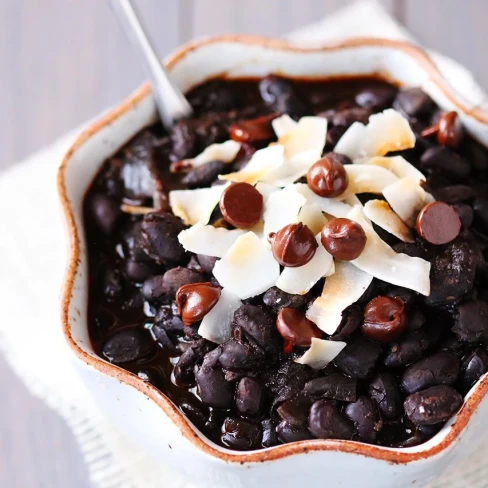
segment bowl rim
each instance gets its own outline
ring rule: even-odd
[[[249,452],[233,452],[216,447],[195,429],[186,417],[166,395],[150,384],[145,382],[135,375],[84,351],[72,336],[69,315],[70,303],[74,295],[74,282],[80,260],[80,237],[67,191],[65,180],[67,167],[74,153],[95,134],[129,111],[151,93],[149,83],[145,83],[117,107],[93,123],[81,133],[63,157],[57,176],[57,188],[67,228],[69,244],[67,266],[64,277],[61,298],[61,318],[63,334],[71,350],[85,364],[135,389],[157,404],[191,443],[202,452],[227,463],[246,464],[277,460],[314,451],[331,451],[356,454],[393,464],[406,464],[431,458],[453,445],[488,391],[488,375],[481,379],[476,385],[458,413],[442,440],[426,449],[412,452],[399,448],[391,448],[344,440],[304,440]],[[488,123],[488,114],[476,108],[469,108],[455,95],[427,53],[419,47],[407,42],[380,38],[356,38],[310,47],[298,46],[287,41],[258,36],[236,35],[223,35],[204,38],[185,44],[164,60],[169,70],[191,52],[209,44],[232,43],[247,45],[257,45],[270,49],[305,53],[338,50],[357,47],[384,47],[397,49],[414,58],[428,73],[431,79],[456,108],[483,123]]]

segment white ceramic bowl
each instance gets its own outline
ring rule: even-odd
[[[148,86],[144,85],[123,104],[94,124],[81,135],[66,155],[59,173],[59,191],[66,219],[70,243],[70,255],[62,303],[62,319],[65,336],[72,349],[74,361],[93,396],[107,416],[163,463],[168,463],[184,472],[203,488],[264,487],[294,488],[305,483],[307,488],[338,487],[389,488],[421,483],[439,474],[454,462],[466,457],[487,432],[488,402],[485,398],[488,382],[485,377],[473,388],[460,412],[434,438],[419,446],[403,449],[383,448],[350,441],[304,441],[253,452],[238,453],[220,447],[201,436],[164,394],[132,374],[97,357],[90,343],[87,325],[87,253],[84,237],[82,209],[83,196],[103,162],[140,130],[156,120],[155,105]],[[217,75],[230,77],[259,76],[274,73],[295,77],[318,77],[375,74],[408,86],[422,86],[443,109],[458,110],[469,132],[488,145],[488,118],[486,113],[472,106],[469,93],[454,93],[424,52],[411,45],[394,41],[357,39],[323,48],[301,49],[281,41],[244,37],[223,37],[203,40],[183,47],[170,57],[167,64],[176,83],[184,90]]]

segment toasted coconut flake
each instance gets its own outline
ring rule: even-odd
[[[243,299],[257,295],[264,292],[276,283],[279,276],[279,265],[272,255],[271,250],[267,248],[259,237],[253,232],[248,232],[238,238],[221,260],[216,263],[213,272],[214,275],[223,288]]]
[[[371,200],[366,203],[364,207],[364,214],[374,223],[383,229],[395,236],[402,241],[411,243],[415,241],[409,228],[398,216],[385,201],[379,200]]]
[[[285,147],[285,159],[292,158],[299,154],[304,152],[313,151],[320,156],[326,143],[327,125],[327,121],[324,117],[312,116],[307,116],[301,118],[295,126],[283,134],[279,136],[278,143]]]
[[[170,205],[174,214],[182,219],[186,225],[192,225],[198,222],[206,225],[209,221],[212,213],[218,203],[223,192],[227,185],[217,185],[217,186],[192,190],[174,190],[169,193],[169,199]]]
[[[121,204],[120,208],[122,212],[134,215],[143,215],[156,211],[156,209],[151,207],[140,206],[125,204]]]
[[[282,137],[287,133],[295,129],[298,123],[294,120],[287,114],[283,114],[282,116],[275,118],[272,122],[272,126],[275,133],[278,138]]]
[[[299,183],[294,185],[299,193],[301,193],[306,199],[308,203],[315,203],[319,207],[322,212],[335,217],[345,217],[352,207],[335,198],[323,198],[313,192],[306,183]]]
[[[358,207],[354,207],[347,217],[360,224],[365,232],[367,237],[366,245],[360,257],[350,262],[363,271],[379,279],[391,284],[414,290],[424,295],[430,295],[430,269],[431,265],[428,261],[396,252],[389,246],[377,235],[372,226],[366,219],[362,208]]]
[[[339,140],[334,151],[349,156],[352,160],[356,162],[365,160],[375,156],[383,156],[388,153],[394,151],[398,151],[414,147],[415,143],[415,136],[409,125],[408,120],[398,112],[392,109],[388,109],[380,113],[371,115],[366,126],[358,122],[354,123]]]
[[[212,161],[220,161],[226,163],[234,161],[242,145],[238,142],[233,140],[229,140],[221,143],[215,143],[205,148],[203,152],[198,155],[193,159],[185,160],[191,167],[198,167]]]
[[[253,185],[262,180],[264,176],[282,165],[284,160],[284,146],[278,144],[274,144],[255,152],[246,166],[240,171],[224,175],[220,175],[218,179],[236,182],[246,182]]]
[[[320,233],[316,237],[318,247],[313,257],[309,262],[302,266],[293,268],[285,267],[279,278],[276,282],[276,286],[286,293],[302,295],[306,293],[316,284],[318,280],[327,275],[330,271],[333,264],[333,257],[325,249],[321,244]]]
[[[388,186],[383,189],[383,195],[396,214],[410,227],[414,227],[417,216],[420,211],[426,204],[427,198],[425,190],[414,180],[408,177],[400,180]]]
[[[266,202],[263,215],[264,225],[264,235],[267,236],[272,232],[276,232],[285,226],[289,224],[298,222],[298,215],[301,208],[306,202],[306,198],[298,192],[295,185],[289,185],[281,190],[271,193]]]
[[[317,204],[313,202],[304,205],[300,210],[298,217],[298,221],[309,227],[312,231],[315,234],[319,233],[327,222],[327,220],[323,213]]]
[[[296,360],[297,363],[307,365],[317,370],[323,369],[332,361],[333,361],[346,345],[346,342],[325,340],[316,338],[312,338],[311,347],[305,352],[303,356]]]
[[[379,166],[367,165],[346,165],[345,167],[349,180],[348,186],[344,193],[338,197],[341,201],[355,195],[363,193],[370,193],[381,194],[384,188],[399,180],[391,171],[390,171]]]
[[[341,261],[335,261],[335,272],[330,277],[326,278],[323,290],[321,296],[316,299],[306,313],[307,318],[313,322],[322,330],[330,335],[334,334],[342,321],[342,312],[349,306],[354,303],[362,296],[373,280],[373,276],[359,269],[349,262]]]
[[[222,258],[234,243],[238,237],[245,234],[245,231],[238,229],[229,230],[225,228],[217,228],[211,225],[205,225],[201,223],[197,223],[188,229],[181,232],[178,236],[178,240],[187,251],[199,254]]]
[[[198,334],[209,341],[219,344],[224,343],[232,337],[232,327],[231,325],[234,313],[242,304],[240,298],[224,288],[221,292],[219,300],[211,310],[204,317],[198,330]]]
[[[395,156],[393,157],[374,157],[367,161],[367,165],[373,165],[382,167],[392,172],[399,178],[403,178],[408,177],[419,183],[426,180],[426,177],[414,166],[401,156]]]

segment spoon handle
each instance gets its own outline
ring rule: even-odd
[[[140,15],[134,7],[131,0],[111,0],[111,4],[119,19],[130,42],[138,52],[140,58],[152,86],[153,93],[160,117],[164,126],[169,129],[174,125],[175,120],[188,115],[192,114],[192,109],[186,98],[171,80],[167,72],[162,64],[148,35],[140,20]]]

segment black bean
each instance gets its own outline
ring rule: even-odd
[[[355,122],[360,122],[364,124],[368,123],[369,116],[371,115],[371,111],[367,109],[359,107],[354,107],[345,109],[336,112],[332,118],[332,124],[335,126],[339,126],[348,127]]]
[[[383,424],[380,418],[376,404],[366,396],[360,396],[355,403],[349,403],[344,410],[345,415],[352,421],[361,439],[367,442],[374,443],[378,433],[381,429]]]
[[[372,381],[369,386],[368,393],[371,398],[375,400],[382,415],[386,418],[391,420],[396,419],[402,415],[403,409],[400,390],[394,376],[388,373],[379,373]]]
[[[106,341],[102,347],[103,355],[111,362],[117,364],[131,362],[143,359],[153,354],[155,350],[152,342],[148,333],[136,328],[132,328],[117,332]]]
[[[173,127],[170,133],[170,136],[172,144],[172,152],[175,160],[181,160],[190,158],[194,156],[198,153],[198,137],[192,125],[189,121],[182,120],[176,123]]]
[[[132,259],[128,259],[125,263],[125,272],[128,278],[134,281],[139,283],[154,275],[155,271],[155,267],[147,263],[143,262],[139,262]]]
[[[217,408],[230,408],[233,402],[233,393],[231,385],[226,381],[222,370],[218,366],[214,366],[211,362],[207,360],[208,354],[201,366],[196,368],[195,377],[198,390],[198,393],[203,403],[209,406]]]
[[[163,285],[165,292],[165,296],[170,299],[174,299],[177,291],[182,286],[188,284],[205,282],[206,280],[202,274],[196,271],[183,267],[177,267],[169,270],[163,275]]]
[[[192,343],[188,349],[179,357],[174,369],[174,374],[176,379],[179,384],[189,384],[193,382],[194,378],[194,369],[196,365],[201,364],[206,354],[212,350],[213,344],[203,338]]]
[[[179,403],[179,407],[182,411],[189,419],[195,425],[200,428],[204,427],[210,415],[209,408],[205,405],[199,400],[195,397],[188,397],[183,400]]]
[[[122,212],[119,205],[115,200],[104,194],[94,194],[89,199],[89,207],[92,218],[100,231],[107,236],[111,236],[115,231],[122,215]]]
[[[239,93],[232,88],[225,80],[217,79],[208,81],[192,90],[190,101],[195,110],[200,111],[205,111],[218,112],[231,110],[240,107]]]
[[[234,314],[232,324],[235,336],[241,336],[242,334],[256,342],[262,349],[272,353],[281,350],[282,346],[282,340],[276,328],[274,316],[267,311],[260,307],[248,304],[244,304]]]
[[[239,381],[236,392],[236,407],[239,414],[245,417],[252,417],[257,416],[260,414],[264,399],[263,390],[260,384],[255,380],[248,377],[244,377]]]
[[[334,400],[351,402],[356,401],[357,395],[357,380],[347,377],[340,373],[331,373],[326,376],[314,379],[305,384],[304,391],[305,394],[313,397],[322,398],[328,398]]]
[[[145,253],[144,248],[146,247],[146,243],[142,233],[142,221],[137,221],[124,230],[122,237],[122,244],[124,255],[131,260],[138,262],[143,262],[155,267],[156,266],[153,260]]]
[[[213,269],[218,258],[210,256],[200,255],[200,253],[197,257],[199,263],[202,269],[205,273],[212,273]]]
[[[454,204],[453,207],[457,212],[463,226],[466,229],[470,228],[473,223],[474,219],[474,212],[472,207],[467,204],[461,203],[458,204]]]
[[[275,111],[285,113],[292,115],[302,115],[305,111],[305,107],[294,92],[290,83],[284,79],[274,75],[269,75],[261,80],[259,83],[259,89],[261,96],[265,103],[271,107]]]
[[[211,161],[187,172],[181,181],[184,184],[191,189],[210,186],[217,178],[219,174],[224,174],[227,167],[227,164],[220,161]]]
[[[397,94],[392,107],[407,116],[420,116],[425,115],[431,112],[434,106],[433,102],[425,92],[419,88],[415,87],[416,88],[401,89]]]
[[[287,421],[283,421],[278,424],[276,429],[279,437],[281,441],[285,443],[296,442],[304,440],[309,440],[313,438],[311,434],[307,428],[302,426],[300,427],[290,425]]]
[[[272,287],[266,291],[266,292],[263,296],[263,302],[268,306],[277,314],[282,308],[302,308],[308,303],[309,299],[309,295],[299,295],[289,294],[283,291],[276,287]]]
[[[362,310],[356,305],[352,305],[344,310],[342,314],[342,319],[340,324],[335,333],[331,337],[332,340],[343,341],[347,338],[354,332],[357,330],[363,319]]]
[[[121,275],[118,269],[113,268],[109,268],[104,271],[102,281],[102,290],[104,295],[110,300],[120,297],[123,291],[124,287],[123,280]]]
[[[331,401],[327,400],[319,400],[312,405],[309,416],[309,421],[308,426],[311,433],[318,438],[327,439],[351,439],[355,431],[353,423],[348,419],[335,407]]]
[[[361,337],[347,345],[335,359],[335,363],[340,370],[347,375],[353,378],[364,379],[371,375],[378,359],[382,352],[382,349],[380,345],[365,338]]]
[[[144,249],[147,255],[159,263],[171,262],[176,263],[180,263],[185,260],[185,250],[178,240],[178,235],[185,227],[181,220],[169,213],[150,213],[144,216],[141,228],[145,244]]]
[[[444,384],[449,385],[455,382],[459,375],[459,361],[457,357],[453,352],[447,351],[441,351],[420,360],[408,367],[403,374],[401,383],[404,390],[410,394],[429,387]]]
[[[483,374],[488,371],[488,352],[481,348],[477,348],[468,356],[463,361],[461,369],[461,381],[464,387],[469,388],[475,384]]]
[[[277,427],[277,423],[271,419],[266,419],[261,422],[262,432],[262,447],[270,447],[274,446],[278,444]]]
[[[222,346],[222,353],[220,357],[220,363],[223,368],[230,370],[247,370],[255,368],[266,359],[263,352],[255,347],[255,346],[238,339],[233,338],[226,342]]]
[[[161,389],[162,384],[161,379],[161,375],[156,369],[152,368],[142,368],[137,371],[137,376],[144,381],[151,384],[156,387]]]
[[[418,300],[419,295],[412,290],[401,287],[392,287],[388,284],[385,295],[389,296],[394,298],[397,297],[401,298],[407,305],[414,305]]]
[[[488,230],[488,198],[485,196],[478,196],[473,203],[473,208],[475,216],[476,222],[478,224],[482,227],[483,230]]]
[[[310,399],[302,395],[299,395],[286,401],[277,408],[277,413],[282,420],[286,421],[289,425],[297,427],[304,426],[307,422],[308,416],[308,412],[312,403]]]
[[[326,142],[328,146],[329,146],[333,149],[344,134],[347,129],[347,127],[343,126],[338,126],[334,127],[331,127],[331,128],[327,130]]]
[[[465,178],[471,173],[471,168],[468,162],[458,154],[452,150],[444,146],[436,146],[428,149],[424,152],[420,160],[420,169],[435,173],[446,174],[451,178]]]
[[[401,340],[390,345],[387,350],[383,362],[388,367],[404,367],[421,358],[429,347],[430,345],[428,336],[424,330],[418,330],[409,333]]]
[[[472,186],[465,185],[461,184],[446,186],[437,189],[433,192],[436,199],[437,200],[451,204],[459,203],[468,201],[474,199],[474,191]]]
[[[394,87],[387,86],[381,87],[367,88],[361,91],[356,95],[355,100],[358,105],[376,112],[388,108],[392,103],[397,91]]]
[[[414,393],[408,396],[404,403],[405,412],[410,420],[416,425],[420,424],[431,425],[446,421],[459,410],[463,403],[463,397],[453,388],[446,385],[438,385],[419,392]]]
[[[241,419],[226,418],[223,425],[221,439],[223,444],[227,447],[238,450],[248,450],[259,447],[261,440],[261,428],[259,424],[252,423]]]
[[[463,303],[458,306],[457,313],[455,317],[455,323],[452,329],[460,341],[472,343],[474,342],[487,341],[488,339],[488,303],[478,300],[472,300]]]

